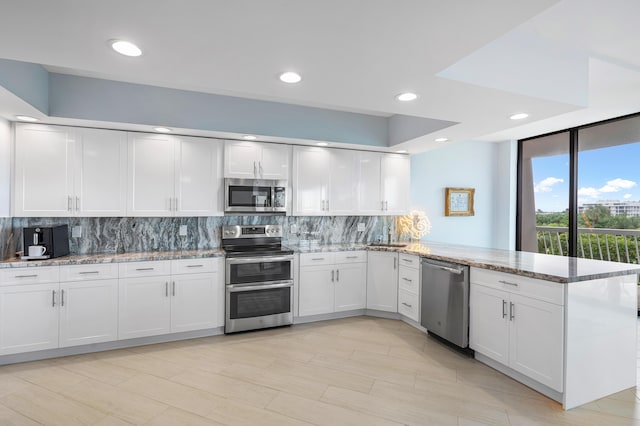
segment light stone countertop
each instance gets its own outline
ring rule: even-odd
[[[544,280],[560,283],[570,283],[640,273],[640,265],[551,255],[449,244],[429,242],[409,243],[404,247],[400,248],[394,247],[372,246],[361,244],[337,244],[322,246],[303,247],[289,246],[295,251],[302,253],[309,253],[327,251],[337,251],[360,250],[395,252],[404,253],[432,259],[445,261],[524,276]]]
[[[362,250],[404,253],[432,259],[445,261],[555,282],[560,283],[568,283],[640,273],[640,265],[566,257],[533,253],[430,242],[410,243],[403,247],[372,246],[360,243],[348,243],[304,246],[286,245],[299,254],[323,252],[330,252]],[[223,257],[226,253],[220,249],[205,250],[166,251],[134,253],[74,255],[39,261],[25,261],[18,259],[11,259],[0,262],[0,268],[12,268],[65,265],[132,262],[143,261]]]
[[[0,262],[0,268],[15,268],[45,266],[91,264],[118,263],[144,261],[186,259],[224,257],[226,253],[220,249],[212,249],[210,250],[194,250],[172,251],[145,252],[123,253],[104,253],[80,255],[70,255],[52,259],[40,260],[22,260],[18,258],[5,260]]]

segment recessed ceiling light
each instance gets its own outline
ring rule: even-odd
[[[435,141],[438,142],[444,142],[448,141],[448,138],[444,137],[439,137],[441,138],[436,138]]]
[[[396,98],[397,100],[405,102],[410,101],[417,99],[418,95],[414,93],[408,92],[404,93],[402,93],[397,95]]]
[[[153,128],[156,132],[163,133],[168,133],[172,132],[172,130],[166,127],[155,127]]]
[[[284,72],[279,77],[282,82],[289,83],[291,84],[300,82],[302,78],[301,77],[298,73],[294,72]]]
[[[36,122],[40,120],[34,117],[23,115],[16,115],[16,118],[21,121],[30,122]]]
[[[109,43],[114,50],[119,53],[123,55],[133,57],[137,57],[142,55],[142,51],[139,47],[132,43],[127,41],[121,40],[110,40]]]
[[[402,153],[401,154],[409,152],[406,150],[398,150],[394,152],[398,153]]]
[[[319,142],[317,143],[316,144],[316,145],[321,146],[327,146],[330,144],[326,142]]]
[[[257,138],[256,136],[252,135],[245,135],[244,134],[243,139],[248,140],[256,140]]]
[[[516,113],[518,114],[514,114],[509,117],[512,120],[520,120],[528,117],[529,115],[526,113]]]

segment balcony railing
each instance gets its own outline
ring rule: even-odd
[[[578,257],[592,259],[640,264],[640,255],[639,244],[640,230],[592,228],[578,228]],[[540,253],[559,255],[567,255],[568,228],[544,226],[537,226],[538,249]]]

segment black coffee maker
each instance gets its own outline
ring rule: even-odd
[[[31,260],[52,258],[64,256],[69,254],[69,238],[68,225],[59,225],[57,226],[40,226],[23,228],[23,248],[24,252],[22,258],[26,260]]]

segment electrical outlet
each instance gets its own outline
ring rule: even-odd
[[[81,238],[82,234],[82,227],[80,226],[75,226],[73,227],[72,228],[72,238]]]
[[[179,236],[183,236],[181,237],[187,236],[187,225],[180,225],[179,230]]]
[[[358,223],[357,226],[357,231],[361,232],[365,231],[366,227],[365,229],[365,224],[363,223]]]
[[[298,230],[298,228],[296,224],[291,224],[290,229],[291,234],[297,234]]]

